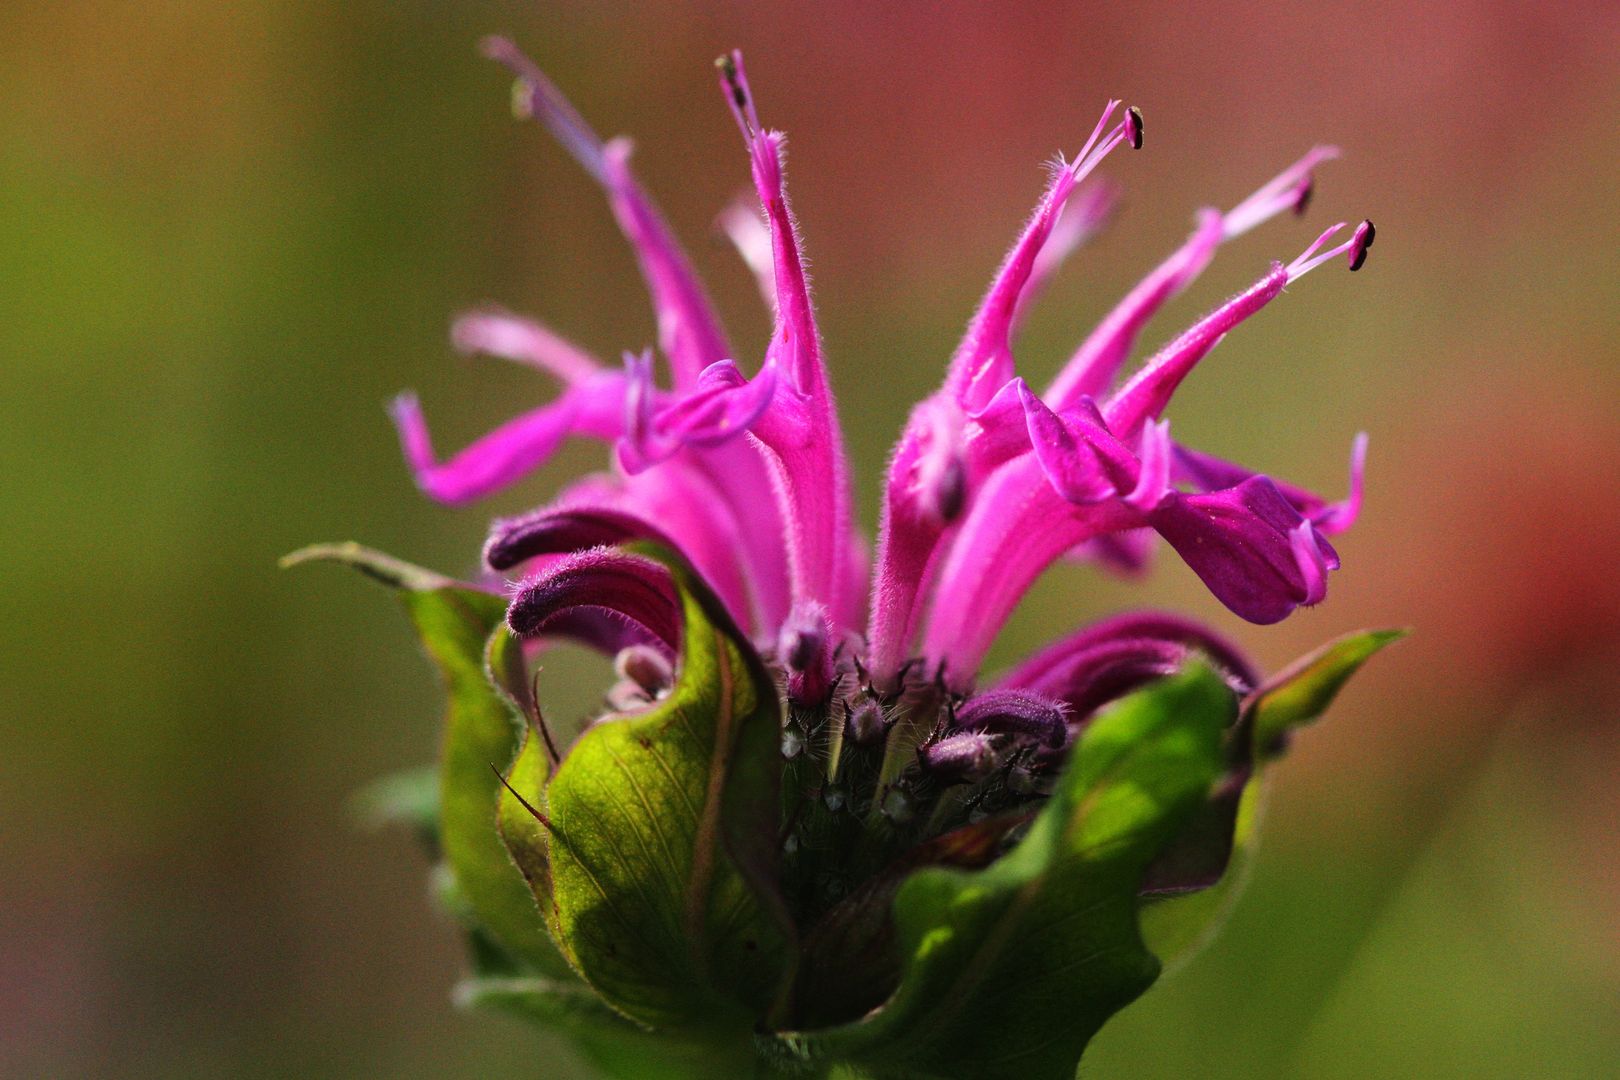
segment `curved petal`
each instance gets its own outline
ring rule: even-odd
[[[625,384],[621,374],[604,372],[570,388],[555,400],[507,422],[443,462],[437,458],[417,399],[411,394],[400,395],[389,409],[400,436],[403,451],[421,489],[437,501],[456,503],[477,499],[514,483],[546,461],[567,437],[578,433],[607,439],[618,435],[623,427]]]
[[[783,135],[762,129],[739,52],[732,52],[719,63],[721,87],[743,135],[772,243],[776,316],[766,361],[781,368],[783,385],[772,408],[765,412],[753,433],[766,453],[775,499],[785,526],[793,602],[818,602],[834,613],[847,609],[840,596],[849,576],[852,528],[851,495],[842,437],[810,297],[805,266],[783,176]]]
[[[1148,516],[1150,522],[1221,601],[1236,614],[1259,625],[1280,621],[1297,607],[1320,601],[1325,585],[1325,572],[1338,566],[1337,555],[1269,478],[1257,475],[1232,488],[1201,494],[1174,496]]]
[[[556,625],[568,625],[593,613],[615,617],[646,640],[675,655],[679,644],[681,620],[677,598],[667,569],[652,560],[610,548],[600,547],[574,553],[517,586],[507,613],[508,626],[521,638],[549,634]]]
[[[1260,673],[1237,647],[1207,627],[1174,614],[1146,611],[1117,616],[1088,626],[1052,644],[1001,677],[996,688],[1025,690],[1067,702],[1077,719],[1148,678],[1177,671],[1191,653],[1200,652],[1222,668],[1236,689],[1243,693],[1257,685]]]
[[[603,188],[622,231],[633,250],[650,292],[658,325],[660,347],[670,362],[677,388],[691,384],[703,367],[731,354],[710,301],[664,219],[629,169],[630,143],[619,139],[605,145],[541,69],[508,40],[492,36],[482,43],[484,53],[514,72],[526,92],[523,105]]]

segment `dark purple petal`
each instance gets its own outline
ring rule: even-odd
[[[669,572],[655,561],[611,548],[600,547],[574,553],[517,586],[506,619],[514,633],[522,637],[545,636],[560,619],[568,626],[583,612],[610,615],[640,633],[643,641],[663,647],[674,654],[680,637],[681,615]]]
[[[1337,554],[1268,477],[1256,476],[1228,489],[1201,494],[1173,496],[1149,516],[1151,523],[1226,606],[1243,618],[1262,625],[1279,621],[1299,606],[1321,600],[1326,570],[1338,568]]]
[[[953,718],[953,727],[958,730],[976,730],[996,734],[1002,733],[1016,735],[1042,744],[1049,749],[1060,749],[1067,740],[1066,708],[1062,702],[1026,690],[1016,689],[995,689],[973,696],[956,709]]]
[[[485,562],[494,571],[504,571],[537,556],[566,554],[588,548],[619,545],[633,540],[650,539],[673,545],[655,526],[636,515],[620,510],[592,506],[570,507],[546,507],[519,517],[495,521],[484,549]]]
[[[1120,616],[1092,625],[1044,649],[998,681],[998,691],[1022,690],[1064,702],[1074,720],[1082,720],[1101,706],[1151,680],[1174,673],[1195,653],[1204,655],[1223,670],[1237,692],[1247,692],[1258,680],[1258,672],[1237,648],[1211,630],[1195,622],[1167,613],[1143,612]]]

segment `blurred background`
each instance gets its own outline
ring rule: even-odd
[[[355,539],[454,573],[472,567],[489,516],[533,505],[603,451],[580,445],[520,489],[467,511],[431,506],[412,489],[382,407],[396,390],[416,387],[444,448],[457,446],[551,391],[530,372],[455,358],[445,336],[453,312],[488,300],[537,315],[608,357],[654,337],[635,268],[593,186],[537,127],[511,121],[505,74],[474,52],[479,35],[505,31],[530,50],[605,134],[633,133],[639,166],[710,282],[747,358],[769,332],[750,279],[713,230],[714,213],[747,184],[745,161],[708,65],[723,47],[743,46],[766,120],[792,136],[791,181],[870,525],[884,456],[910,401],[933,386],[978,295],[1042,189],[1044,160],[1080,144],[1110,94],[1145,109],[1147,150],[1108,161],[1125,197],[1117,223],[1058,277],[1021,340],[1020,370],[1044,378],[1121,292],[1183,237],[1199,204],[1230,205],[1318,140],[1342,145],[1305,222],[1279,221],[1232,245],[1147,336],[1155,344],[1339,218],[1373,217],[1381,240],[1362,274],[1324,267],[1227,342],[1177,399],[1175,427],[1189,443],[1336,493],[1353,432],[1372,433],[1368,501],[1327,604],[1269,629],[1238,624],[1171,558],[1143,585],[1061,567],[1018,614],[996,657],[1129,603],[1169,604],[1211,618],[1272,667],[1340,632],[1367,625],[1413,625],[1415,636],[1375,662],[1275,775],[1265,841],[1246,899],[1217,944],[1107,1027],[1082,1071],[1092,1077],[1620,1076],[1620,343],[1613,138],[1620,121],[1620,8],[1612,3],[1104,4],[556,4],[379,0],[334,4],[96,1],[0,7],[0,656],[0,1073],[9,1076],[582,1076],[572,1056],[541,1034],[449,1006],[462,961],[408,836],[358,828],[349,796],[368,779],[433,757],[440,704],[434,678],[388,597],[335,570],[277,571],[276,557],[311,540]]]

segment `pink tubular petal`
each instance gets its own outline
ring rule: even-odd
[[[619,139],[605,146],[568,101],[532,61],[506,39],[488,37],[482,44],[485,54],[510,68],[527,91],[526,110],[543,123],[585,170],[602,184],[620,228],[633,248],[650,292],[658,325],[660,346],[669,360],[677,388],[690,384],[704,367],[731,354],[709,300],[663,218],[628,168],[629,144]]]
[[[1184,245],[1138,284],[1103,320],[1076,351],[1043,396],[1056,410],[1066,408],[1081,396],[1099,397],[1110,387],[1148,320],[1170,299],[1186,288],[1207,266],[1223,238],[1221,214],[1206,210],[1201,213],[1198,226]]]
[[[604,547],[578,551],[517,586],[506,619],[513,632],[521,637],[543,636],[554,621],[588,613],[602,613],[621,621],[647,640],[673,655],[678,649],[681,619],[674,588],[666,569],[652,560]]]
[[[569,554],[587,548],[617,546],[633,540],[648,539],[671,543],[654,525],[636,516],[611,506],[580,505],[542,508],[519,517],[494,521],[484,549],[484,561],[493,571],[505,571],[539,556]]]
[[[1312,171],[1318,164],[1338,156],[1337,148],[1319,145],[1224,215],[1212,210],[1201,210],[1197,226],[1185,244],[1138,284],[1084,341],[1043,396],[1054,409],[1063,410],[1081,395],[1101,397],[1116,377],[1148,320],[1203,272],[1222,243],[1237,237],[1285,211],[1300,208],[1301,199],[1310,191]]]
[[[957,730],[974,730],[1022,736],[1042,743],[1049,749],[1060,749],[1067,740],[1066,708],[1062,702],[1019,688],[997,688],[974,695],[955,710],[951,726]]]
[[[628,164],[630,149],[628,141],[616,139],[603,148],[607,189],[620,227],[634,248],[654,304],[660,347],[670,362],[676,388],[688,386],[705,367],[732,355],[710,300],[664,220],[634,178]]]
[[[626,435],[618,447],[618,461],[628,474],[637,474],[665,461],[687,446],[713,448],[745,434],[770,405],[776,386],[776,367],[769,361],[753,380],[746,380],[731,361],[721,361],[706,368],[691,392],[659,407],[655,404],[658,394],[651,384],[650,363],[632,358],[629,362],[631,391]]]
[[[1032,295],[1043,286],[1065,254],[1101,225],[1113,201],[1112,191],[1098,184],[1086,189],[1067,215],[1063,212],[1079,184],[1127,135],[1124,121],[1106,130],[1119,102],[1111,100],[1073,164],[1059,166],[1018,241],[1004,259],[951,362],[942,390],[916,406],[891,460],[879,534],[868,635],[869,661],[879,682],[889,686],[904,660],[920,619],[926,585],[938,561],[941,536],[970,500],[971,488],[1026,441],[1018,399],[1005,388],[1012,377],[1011,339]]]
[[[1032,306],[1070,255],[1085,245],[1106,227],[1116,208],[1119,196],[1116,185],[1099,178],[1078,186],[1034,261],[1029,278],[1017,300],[1009,333],[1015,337]]]
[[[794,602],[817,602],[835,614],[847,609],[840,596],[850,576],[852,522],[849,487],[842,437],[820,345],[795,225],[783,182],[781,134],[761,129],[740,53],[733,53],[719,61],[721,88],[741,128],[772,241],[776,318],[766,361],[782,369],[776,400],[752,430],[765,452],[775,500],[786,525],[787,553]]]
[[[1286,211],[1302,213],[1314,189],[1313,173],[1316,166],[1340,156],[1339,148],[1320,144],[1314,148],[1223,216],[1225,237],[1229,239],[1242,235],[1275,216]]]
[[[776,386],[776,366],[768,362],[753,380],[746,379],[730,360],[716,362],[703,370],[694,391],[662,411],[655,419],[655,424],[666,433],[688,444],[706,447],[715,446],[741,435],[759,419],[771,402]]]
[[[1013,375],[1011,336],[1023,292],[1035,273],[1037,262],[1077,184],[1126,138],[1123,121],[1104,134],[1119,101],[1110,101],[1092,134],[1073,163],[1059,166],[1024,230],[1002,263],[951,362],[945,389],[968,410],[978,409]]]
[[[1289,543],[1303,582],[1303,595],[1299,603],[1307,606],[1319,603],[1326,597],[1326,580],[1328,567],[1312,524],[1305,520],[1289,532]]]
[[[1122,439],[1132,440],[1147,421],[1158,417],[1183,379],[1215,346],[1225,334],[1262,308],[1278,295],[1289,280],[1288,273],[1280,263],[1251,287],[1229,300],[1174,340],[1149,360],[1108,402],[1103,411],[1110,429]]]
[[[1035,455],[1029,453],[1000,468],[989,479],[952,540],[940,571],[925,632],[923,652],[929,671],[943,665],[947,686],[958,691],[969,688],[990,645],[1021,597],[1047,567],[1067,551],[1089,539],[1141,524],[1140,515],[1113,498],[1081,507],[1068,502],[1049,484]]]
[[[1068,502],[1082,505],[1095,503],[1114,496],[1124,478],[1116,473],[1112,475],[1098,454],[1095,440],[1076,437],[1065,422],[1025,386],[1021,386],[1022,403],[1026,414],[1028,436],[1036,460],[1054,490]]]
[[[452,503],[470,501],[510,485],[547,460],[565,438],[578,433],[606,439],[616,437],[621,431],[625,383],[618,373],[604,373],[571,388],[553,402],[513,419],[441,463],[437,459],[415,395],[405,394],[395,400],[390,411],[399,433],[404,454],[422,490],[437,501]]]
[[[599,373],[603,366],[587,352],[535,321],[497,311],[474,311],[461,316],[452,324],[451,339],[458,351],[468,354],[481,353],[530,365],[549,372],[565,382],[582,382]]]
[[[591,547],[620,545],[637,540],[656,540],[683,552],[742,627],[754,624],[745,564],[737,558],[738,541],[733,520],[698,473],[674,466],[632,479],[615,488],[573,489],[555,505],[494,524],[485,548],[486,565],[503,572],[537,557],[568,554]]]
[[[510,485],[547,460],[573,428],[576,414],[574,403],[564,398],[511,420],[442,463],[437,460],[416,397],[402,394],[393,404],[390,412],[398,429],[404,453],[421,490],[439,502],[456,503],[470,501]]]

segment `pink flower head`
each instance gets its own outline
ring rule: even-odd
[[[782,134],[764,126],[739,53],[717,61],[719,85],[740,131],[758,207],[731,206],[719,221],[757,277],[775,318],[769,346],[754,362],[735,356],[701,284],[631,167],[627,141],[601,141],[536,66],[506,41],[492,38],[484,48],[518,77],[518,101],[599,184],[643,271],[657,323],[657,345],[610,367],[533,320],[490,310],[463,315],[451,332],[457,349],[525,362],[559,381],[560,393],[444,461],[436,456],[414,397],[401,397],[393,410],[408,460],[425,492],[446,502],[471,500],[510,484],[541,465],[564,440],[581,435],[613,444],[609,470],[571,486],[553,505],[495,525],[485,554],[490,570],[519,575],[509,621],[522,634],[564,633],[611,647],[670,652],[669,588],[654,565],[613,545],[651,538],[681,550],[756,644],[786,671],[791,700],[822,703],[841,693],[852,739],[881,736],[887,703],[912,683],[941,681],[954,703],[950,717],[918,749],[922,769],[961,780],[996,769],[1014,753],[1056,754],[1096,707],[1198,652],[1215,659],[1238,689],[1257,681],[1243,657],[1211,632],[1167,616],[1132,616],[1078,632],[975,697],[979,668],[1000,628],[1041,574],[1065,555],[1128,568],[1143,566],[1156,533],[1234,614],[1265,624],[1321,601],[1339,557],[1328,539],[1351,526],[1360,508],[1366,437],[1355,440],[1348,497],[1332,501],[1176,443],[1165,415],[1177,387],[1223,338],[1311,270],[1341,256],[1358,270],[1375,236],[1370,222],[1327,229],[1293,262],[1280,263],[1127,372],[1147,321],[1209,266],[1222,244],[1286,212],[1302,213],[1314,190],[1314,170],[1339,152],[1318,146],[1229,210],[1201,209],[1191,234],[1087,334],[1045,392],[1035,393],[1017,373],[1014,346],[1021,319],[1060,261],[1106,223],[1116,188],[1092,177],[1118,148],[1143,146],[1142,114],[1110,100],[1072,159],[1059,159],[1031,218],[1000,266],[934,392],[914,407],[890,461],[873,566],[853,518],[846,455],[784,174]]]

